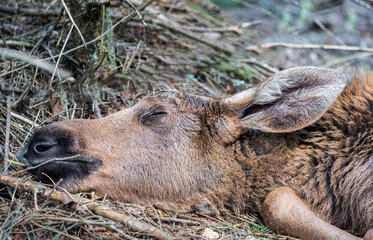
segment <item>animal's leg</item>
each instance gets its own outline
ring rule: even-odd
[[[373,229],[371,229],[365,234],[364,239],[365,240],[373,240]]]
[[[286,187],[282,187],[274,190],[268,194],[261,208],[261,214],[266,224],[273,230],[279,233],[286,234],[303,239],[328,239],[345,240],[360,239],[326,222],[317,216],[310,208],[297,194],[292,188]]]

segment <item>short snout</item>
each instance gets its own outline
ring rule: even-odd
[[[35,166],[53,158],[60,158],[66,156],[70,156],[76,154],[79,150],[78,146],[79,142],[69,130],[58,124],[52,124],[41,128],[34,133],[31,137],[26,147],[17,154],[17,158],[22,162],[29,166]]]
[[[100,167],[102,163],[100,160],[91,157],[86,153],[84,151],[84,144],[80,135],[76,133],[72,127],[77,124],[77,121],[67,121],[50,124],[39,129],[31,136],[26,147],[20,151],[17,155],[18,160],[26,164],[29,168],[31,173],[37,177],[37,180],[50,183],[50,179],[56,182],[63,178],[64,183],[72,183],[86,176]]]

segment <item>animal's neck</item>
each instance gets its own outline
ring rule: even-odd
[[[357,82],[352,86],[348,86],[339,98],[323,117],[308,127],[291,133],[266,133],[255,131],[250,131],[238,138],[232,146],[234,159],[246,175],[246,189],[249,207],[254,210],[258,210],[265,196],[273,189],[280,186],[289,186],[296,190],[302,197],[312,203],[311,205],[323,205],[323,202],[317,202],[313,193],[318,191],[324,194],[318,199],[334,199],[333,185],[340,180],[333,178],[332,169],[336,164],[344,169],[359,164],[364,164],[372,154],[373,150],[373,102],[373,87],[364,84],[364,90]]]

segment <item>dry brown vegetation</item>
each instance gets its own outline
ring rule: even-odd
[[[116,58],[115,67],[101,69],[102,59],[87,62],[85,46],[67,13],[61,1],[0,1],[0,149],[2,165],[0,171],[2,175],[10,175],[27,180],[31,179],[16,162],[15,154],[25,143],[32,132],[40,126],[55,121],[74,118],[96,118],[127,108],[143,96],[154,91],[173,89],[215,97],[219,97],[239,91],[266,78],[280,69],[298,65],[313,65],[334,67],[351,65],[366,70],[371,69],[373,49],[369,47],[371,35],[371,24],[364,11],[372,11],[369,6],[342,7],[354,9],[354,14],[358,16],[358,28],[353,20],[327,22],[323,21],[328,12],[318,15],[316,9],[312,16],[302,21],[300,13],[295,14],[299,31],[306,33],[299,39],[288,33],[284,34],[286,41],[270,32],[290,23],[285,17],[276,17],[276,13],[263,9],[261,5],[244,5],[248,15],[252,14],[254,19],[236,21],[229,18],[217,7],[207,1],[175,1],[169,0],[147,1],[111,1],[110,8],[113,21],[114,45]],[[143,231],[135,226],[154,227],[165,234],[165,238],[174,237],[182,239],[205,239],[209,228],[222,239],[282,239],[286,237],[275,235],[261,223],[260,218],[249,213],[237,217],[228,212],[223,218],[213,218],[192,213],[165,212],[149,207],[117,202],[89,193],[83,193],[77,198],[66,193],[60,200],[40,185],[25,185],[12,188],[1,185],[0,206],[0,239],[129,239],[161,237],[148,231]],[[96,206],[115,211],[110,215],[100,213],[100,209],[87,207],[93,202]],[[93,44],[99,43],[106,32],[98,32]],[[15,182],[2,179],[6,184],[14,187]],[[296,6],[300,11],[313,11],[301,6]],[[345,68],[345,72],[355,74],[356,70]],[[58,190],[58,183],[47,189]],[[352,30],[342,28],[350,25],[356,25]],[[123,220],[123,216],[134,221],[130,223]],[[117,212],[122,214],[120,219],[114,217]],[[286,10],[285,0],[279,4]],[[318,31],[309,30],[317,26]],[[355,34],[355,38],[344,37]],[[100,1],[107,6],[108,1]],[[150,3],[146,7],[142,3]]]

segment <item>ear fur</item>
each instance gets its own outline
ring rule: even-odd
[[[346,78],[342,73],[334,70],[314,67],[298,67],[285,70],[276,74],[255,88],[244,91],[222,101],[225,105],[227,109],[233,109],[239,119],[238,124],[244,128],[257,129],[266,132],[291,132],[306,127],[319,119],[329,108],[336,100],[343,90],[346,84]]]

